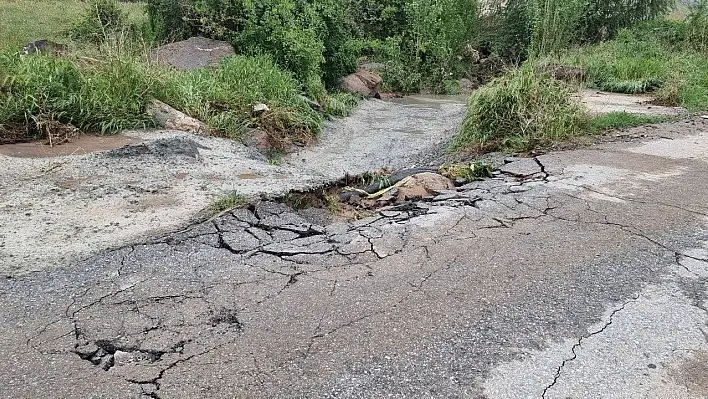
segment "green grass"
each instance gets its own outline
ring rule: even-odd
[[[507,151],[523,151],[583,134],[586,118],[586,113],[582,106],[575,101],[567,88],[544,74],[534,73],[531,63],[527,63],[519,69],[513,70],[473,93],[469,101],[468,111],[460,132],[453,142],[454,149],[471,149],[483,152],[500,149]]]
[[[682,106],[691,110],[708,110],[708,52],[701,50],[705,39],[695,35],[695,29],[682,22],[661,21],[636,27],[622,32],[613,40],[596,45],[572,50],[555,61],[567,65],[583,67],[586,71],[587,84],[594,88],[605,91],[635,94],[650,92],[661,102],[673,106]]]
[[[248,199],[244,196],[234,191],[223,195],[216,200],[212,204],[209,208],[209,214],[216,215],[229,210],[244,206],[248,204]]]
[[[232,138],[239,138],[246,126],[264,129],[272,133],[307,140],[317,135],[321,130],[321,115],[312,109],[300,95],[300,85],[290,73],[280,70],[269,57],[261,56],[253,57],[235,56],[223,60],[217,68],[185,72],[163,69],[160,74],[155,95],[158,99],[206,123],[211,127]],[[252,106],[257,103],[265,103],[271,110],[257,115],[253,113]]]
[[[1,0],[0,5],[0,51],[16,51],[29,42],[42,39],[47,39],[63,43],[69,42],[68,31],[74,22],[82,16],[87,8],[87,4],[80,0]],[[147,20],[144,9],[144,2],[121,3],[121,8],[127,12],[129,23],[141,24]]]
[[[16,53],[0,53],[0,125],[29,128],[28,134],[32,134],[31,120],[37,118],[45,120],[54,120],[74,125],[83,131],[111,132],[131,128],[138,128],[153,125],[145,110],[153,82],[141,64],[118,59],[107,60],[93,65],[81,67],[71,59],[48,56],[21,57]]]
[[[649,124],[657,123],[666,121],[671,119],[669,117],[663,116],[636,115],[624,112],[615,112],[596,116],[589,119],[585,129],[588,134],[596,134],[611,130],[619,130]]]
[[[361,98],[361,96],[348,93],[333,93],[328,95],[325,102],[325,114],[337,117],[346,117],[350,115],[358,105]]]

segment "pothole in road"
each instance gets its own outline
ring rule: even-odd
[[[347,220],[355,220],[370,216],[376,212],[399,209],[413,202],[467,201],[470,197],[460,194],[459,188],[475,181],[505,175],[513,179],[522,181],[529,177],[536,177],[541,171],[532,170],[524,177],[524,167],[518,171],[503,167],[499,170],[482,162],[445,164],[438,167],[427,167],[407,169],[395,171],[383,169],[357,176],[346,176],[337,182],[306,191],[294,191],[274,200],[284,203],[296,211],[326,219]],[[518,158],[520,162],[531,162],[534,168],[539,168],[533,159]]]

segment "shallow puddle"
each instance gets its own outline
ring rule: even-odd
[[[403,105],[414,106],[412,107],[428,108],[441,109],[444,104],[465,104],[469,96],[467,95],[413,95],[400,98],[394,98],[387,101]]]
[[[47,145],[40,141],[22,143],[0,145],[0,155],[24,158],[38,158],[55,157],[75,155],[81,155],[101,151],[117,149],[126,145],[143,141],[137,138],[120,135],[101,136],[85,135],[73,138],[71,142],[60,145],[52,146]]]

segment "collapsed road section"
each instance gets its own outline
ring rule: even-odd
[[[695,397],[701,385],[685,378],[689,365],[701,364],[708,347],[701,332],[706,330],[708,209],[700,193],[708,193],[708,152],[703,144],[708,138],[705,121],[667,125],[661,133],[668,138],[639,143],[617,143],[544,155],[507,164],[506,172],[484,181],[471,182],[429,198],[386,206],[359,220],[322,223],[311,215],[278,202],[260,201],[155,240],[103,253],[68,267],[0,280],[0,382],[9,397],[75,397],[77,391],[94,397],[213,398],[368,397],[529,397],[564,398],[603,388],[603,381],[587,379],[587,369],[598,375],[621,375],[621,379],[604,378],[615,388],[641,396],[657,386],[679,398]],[[629,344],[642,342],[640,356],[614,350]],[[630,364],[646,363],[644,368],[615,367],[609,359],[624,359]],[[680,321],[672,331],[664,321]],[[523,177],[529,167],[537,178]],[[681,308],[680,319],[671,315]]]

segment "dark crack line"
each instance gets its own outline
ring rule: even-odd
[[[533,159],[535,162],[540,168],[541,172],[543,175],[543,181],[547,182],[550,175],[546,170],[546,168],[544,164],[542,163],[538,157],[534,157]]]
[[[118,268],[117,273],[119,277],[122,276],[123,269],[127,260],[128,257],[135,252],[136,249],[134,245],[133,245],[129,247],[130,251],[122,257]]]
[[[577,343],[575,343],[571,349],[572,356],[563,360],[561,364],[557,369],[553,380],[551,384],[545,387],[540,398],[545,399],[548,392],[551,389],[556,385],[561,376],[564,367],[569,363],[577,359],[578,353],[576,352],[581,346],[583,341],[595,336],[603,333],[613,323],[615,315],[625,309],[627,305],[636,301],[640,298],[641,294],[637,294],[634,298],[624,303],[610,314],[609,319],[600,329],[585,336],[581,336]]]
[[[645,201],[637,199],[615,195],[591,187],[586,185],[575,185],[570,183],[566,183],[567,185],[583,189],[591,192],[620,200],[641,204],[646,205],[656,205],[676,209],[688,213],[696,215],[708,217],[708,214],[690,209],[685,208],[681,206],[672,204],[668,204],[663,202],[657,202]]]

